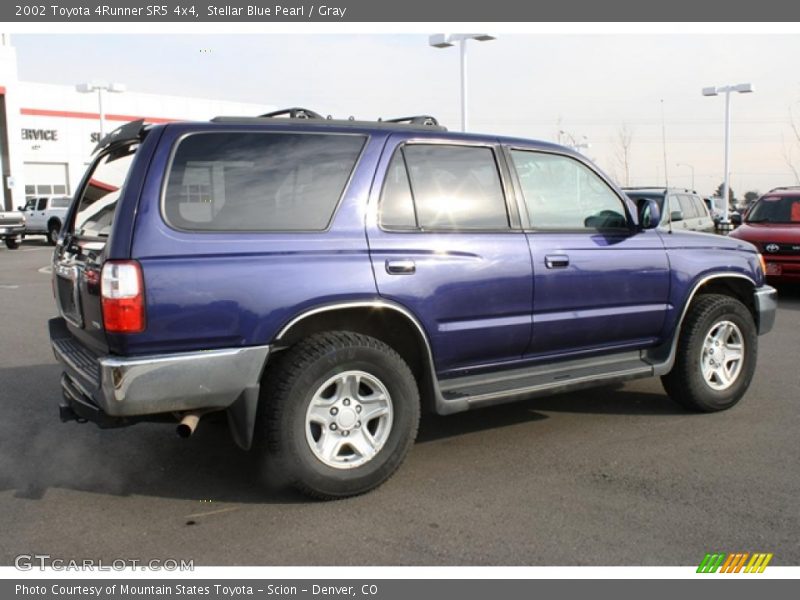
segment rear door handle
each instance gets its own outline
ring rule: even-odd
[[[569,266],[569,257],[565,255],[546,255],[545,258],[545,264],[548,269],[561,268],[565,268]]]
[[[414,274],[416,269],[415,262],[412,260],[386,260],[385,266],[387,273],[397,275],[410,274]]]

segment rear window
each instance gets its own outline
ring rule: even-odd
[[[116,207],[133,160],[135,151],[138,146],[136,144],[117,149],[103,156],[95,166],[81,194],[74,223],[74,232],[80,237],[105,238],[110,234]]]
[[[203,231],[320,231],[328,227],[366,140],[366,136],[344,134],[258,133],[227,132],[194,134],[179,142],[168,176],[164,198],[164,212],[167,222],[178,229]]]

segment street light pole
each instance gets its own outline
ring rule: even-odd
[[[103,92],[122,93],[126,91],[126,85],[119,83],[104,83],[91,82],[76,84],[76,90],[80,93],[90,93],[97,92],[99,116],[99,131],[100,139],[104,138],[105,122],[105,114],[103,102]]]
[[[103,90],[100,86],[97,90],[98,97],[99,119],[99,131],[100,139],[102,140],[104,136],[104,129],[105,115],[103,105]]]
[[[461,126],[461,131],[466,131],[467,127],[468,104],[467,99],[467,40],[488,41],[496,39],[493,35],[482,33],[479,34],[434,34],[429,37],[429,45],[433,47],[441,49],[451,47],[457,42],[459,43],[460,57],[460,84]]]
[[[721,93],[725,93],[725,102],[724,143],[724,169],[723,188],[722,192],[723,196],[723,210],[722,223],[729,224],[730,168],[730,123],[731,119],[730,112],[730,96],[731,92],[744,93],[753,93],[753,86],[749,83],[742,83],[742,84],[703,88],[701,93],[705,96],[716,96]]]
[[[461,99],[461,128],[462,132],[466,132],[467,126],[467,50],[466,39],[462,39],[460,42],[460,81],[461,87],[460,91]]]

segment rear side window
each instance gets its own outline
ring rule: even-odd
[[[388,169],[381,202],[381,225],[389,229],[415,229],[443,231],[482,230],[504,230],[509,228],[507,208],[494,152],[491,148],[424,144],[408,144],[396,152]]]
[[[694,203],[696,212],[699,217],[708,217],[708,210],[706,205],[703,200],[698,197],[694,196],[692,198]]]
[[[179,143],[169,172],[164,199],[165,217],[170,224],[181,229],[203,231],[273,231],[324,230],[328,226],[366,140],[365,136],[324,134],[226,132],[190,135]]]
[[[680,208],[683,214],[683,219],[695,218],[700,216],[695,207],[691,196],[681,194],[678,196]]]

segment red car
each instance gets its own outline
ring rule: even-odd
[[[757,246],[765,259],[767,279],[773,282],[800,282],[800,186],[789,188],[777,188],[762,196],[749,210],[742,225],[729,234],[733,237],[750,242]]]

